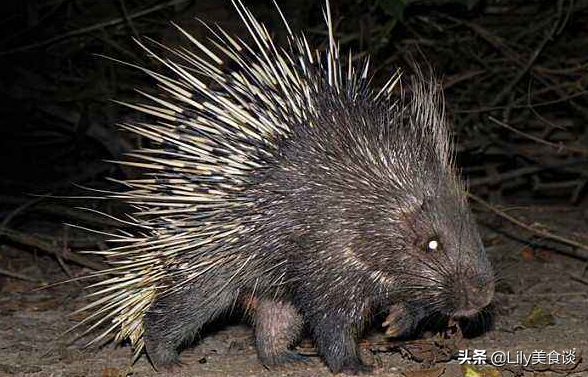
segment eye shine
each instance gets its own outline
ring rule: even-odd
[[[433,252],[433,251],[437,251],[440,249],[440,245],[439,241],[435,239],[432,239],[428,241],[427,246],[427,250]]]

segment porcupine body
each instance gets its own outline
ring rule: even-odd
[[[289,47],[277,48],[263,25],[238,1],[234,5],[252,36],[250,45],[216,27],[213,42],[238,69],[225,73],[222,59],[184,31],[196,50],[172,49],[175,59],[156,58],[169,70],[166,75],[138,67],[159,82],[161,97],[146,95],[153,103],[127,105],[155,117],[154,123],[126,124],[122,127],[151,139],[157,147],[135,151],[131,164],[147,170],[143,179],[123,181],[130,190],[111,196],[132,203],[137,210],[128,220],[137,230],[114,237],[121,245],[104,252],[114,268],[104,272],[113,275],[98,285],[100,298],[82,310],[95,310],[87,321],[111,323],[101,337],[115,332],[117,340],[131,339],[137,357],[144,348],[156,368],[177,363],[179,347],[193,339],[202,326],[236,305],[243,305],[253,313],[256,346],[260,360],[268,366],[299,359],[292,349],[304,325],[308,327],[325,362],[333,372],[357,373],[368,368],[359,359],[358,340],[376,310],[395,312],[392,327],[400,334],[411,330],[426,315],[437,312],[450,316],[472,316],[488,304],[493,296],[493,275],[451,157],[450,132],[439,108],[441,104],[435,83],[416,76],[409,96],[394,94],[400,76],[396,75],[378,92],[370,86],[367,61],[357,66],[350,57],[344,70],[333,33],[328,2],[325,17],[330,30],[327,53],[312,52],[305,38],[289,32]],[[212,81],[219,90],[211,91],[204,81]],[[152,56],[159,56],[141,44]]]

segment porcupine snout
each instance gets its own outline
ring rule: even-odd
[[[456,292],[458,299],[458,303],[456,310],[453,314],[453,317],[460,318],[471,317],[475,315],[491,303],[494,293],[494,279],[489,274],[470,274],[461,279],[456,282],[457,286]]]

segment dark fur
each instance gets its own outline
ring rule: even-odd
[[[332,372],[355,373],[370,369],[360,361],[358,341],[375,312],[395,306],[408,317],[397,319],[398,334],[409,331],[426,315],[437,311],[450,316],[470,316],[488,304],[493,294],[493,273],[465,198],[463,187],[450,160],[451,148],[449,132],[438,112],[439,103],[435,85],[420,79],[413,82],[411,98],[401,101],[394,110],[386,100],[373,101],[373,95],[361,88],[335,93],[324,83],[316,90],[317,110],[312,116],[313,128],[306,124],[290,124],[292,134],[277,143],[277,149],[265,168],[255,173],[242,196],[253,204],[250,209],[209,221],[238,222],[245,227],[236,241],[211,255],[228,259],[175,291],[157,298],[145,318],[146,352],[157,367],[177,363],[178,346],[191,340],[204,324],[239,302],[238,297],[249,296],[256,300],[255,310],[256,343],[261,361],[268,366],[297,359],[291,348],[297,340],[303,323],[308,326],[322,356]],[[425,247],[431,239],[438,239],[443,248],[435,252]]]

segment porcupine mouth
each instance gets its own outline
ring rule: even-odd
[[[494,294],[494,287],[492,283],[483,287],[477,287],[467,286],[460,292],[463,298],[463,300],[457,309],[450,316],[454,318],[472,318],[484,310],[492,301]]]

